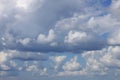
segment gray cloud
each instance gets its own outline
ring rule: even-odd
[[[1,0],[0,3],[0,60],[0,76],[4,77],[9,76],[18,76],[20,72],[22,74],[29,72],[33,72],[29,74],[33,75],[39,74],[39,76],[68,76],[93,76],[95,75],[105,77],[105,75],[109,75],[118,76],[119,79],[120,59],[119,51],[120,39],[120,32],[119,34],[120,28],[120,17],[119,13],[120,3],[119,5],[120,0],[99,0],[101,1],[95,0],[58,0],[60,1],[52,0],[24,0],[25,1],[19,0],[14,0],[10,1],[6,0]],[[86,62],[82,63],[82,64],[78,61],[79,57],[74,57],[68,61],[67,60],[66,54],[62,56],[57,56],[49,57],[53,51],[54,56],[56,52],[57,53],[65,52],[76,53],[81,53]],[[51,61],[52,58],[53,64]]]
[[[88,0],[83,1],[75,0],[77,1],[71,0],[65,0],[57,1],[51,0],[53,1],[44,0],[46,1],[40,0],[34,1],[30,0],[27,4],[26,1],[22,1],[16,0],[18,1],[13,1],[9,2],[1,1],[2,6],[1,11],[1,16],[2,16],[0,20],[2,21],[0,27],[2,31],[0,36],[4,38],[4,41],[1,41],[1,49],[14,49],[24,51],[28,51],[53,52],[65,52],[63,51],[69,52],[73,51],[72,52],[76,51],[87,50],[95,50],[103,48],[107,43],[106,39],[101,39],[101,35],[98,34],[102,34],[103,34],[109,31],[109,29],[102,26],[104,25],[109,26],[100,20],[104,19],[102,18],[109,19],[108,23],[117,21],[115,19],[111,21],[111,15],[110,17],[106,15],[104,18],[104,16],[102,17],[98,15],[103,14],[105,14],[101,11],[103,10],[102,6],[99,5],[104,4],[96,0],[92,1],[86,1]],[[81,40],[76,43],[80,45],[75,45],[75,46],[68,44],[64,43],[64,40],[67,35],[71,30],[73,30],[79,32],[84,32],[88,34],[93,36],[92,38],[83,43],[82,44]],[[53,30],[54,34],[50,34],[53,36],[55,34],[54,40],[51,41],[46,38],[49,38],[49,34],[50,30]],[[44,40],[45,42],[47,39],[47,43],[41,44],[42,43],[40,39],[44,39],[39,37],[44,35],[46,36]],[[100,7],[99,6],[99,11],[96,13],[96,8],[95,10],[96,5],[93,5],[93,2],[97,3]],[[98,31],[98,28],[96,31],[96,25],[100,26]],[[114,26],[118,24],[116,23],[112,25],[111,26]],[[97,34],[95,32],[99,32],[101,33]],[[25,39],[27,39],[27,43],[26,44]],[[92,14],[94,11],[96,14]],[[88,44],[93,46],[88,46]],[[101,32],[102,30],[104,32],[102,33]],[[6,8],[9,7],[9,9]],[[94,43],[95,45],[92,45]],[[40,5],[38,6],[35,5]],[[92,28],[89,27],[91,26]]]
[[[32,53],[26,52],[28,53],[20,53],[16,55],[13,56],[12,59],[20,60],[27,61],[37,61],[42,60],[40,61],[44,60],[43,61],[48,59],[49,58],[45,55],[41,53]]]

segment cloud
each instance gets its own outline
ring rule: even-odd
[[[77,56],[74,57],[74,58],[64,64],[63,67],[64,71],[76,71],[80,70],[81,66],[77,61]]]
[[[0,76],[3,77],[11,77],[9,76],[13,77],[11,76],[15,77],[13,76],[18,76],[18,73],[15,71],[7,71],[9,72],[4,71],[0,71]]]
[[[70,31],[66,37],[65,36],[65,41],[63,42],[70,44],[68,43],[73,44],[75,44],[81,42],[85,40],[87,40],[88,37],[86,33],[84,32],[80,32]]]
[[[120,11],[119,12],[120,6],[120,0],[113,0],[112,3],[111,7],[110,5],[110,10],[114,16],[118,19],[120,19],[119,15]]]
[[[9,50],[7,51],[3,51],[0,53],[1,57],[0,63],[1,62],[2,63],[6,61],[8,61],[8,59],[13,59],[24,60],[22,61],[27,60],[29,60],[27,61],[32,60],[45,60],[48,58],[44,55],[46,54],[39,53],[35,53],[37,54],[30,52],[21,52],[14,50]]]
[[[76,56],[74,57],[69,61],[65,62],[63,66],[62,67],[64,71],[57,72],[59,73],[56,75],[63,76],[87,76],[85,77],[91,76],[95,77],[95,76],[99,77],[102,76],[106,76],[113,75],[113,77],[116,76],[118,79],[119,77],[117,77],[119,75],[119,67],[120,69],[119,63],[120,65],[119,59],[120,61],[119,49],[120,47],[118,46],[110,46],[101,50],[89,51],[85,51],[82,55],[86,62],[86,66],[85,64],[84,66],[79,63],[81,62],[77,62],[77,58],[78,59]]]
[[[21,71],[32,71],[36,72],[34,71],[39,71],[39,67],[40,68],[42,67],[38,64],[36,64],[40,61],[45,61],[49,58],[44,54],[40,53],[24,52],[20,52],[15,50],[4,50],[6,51],[1,51],[0,54],[1,55],[0,58],[0,74],[1,72],[0,76],[17,76],[20,72]],[[29,63],[24,65],[24,61],[25,62],[28,61],[28,62]],[[30,64],[32,61],[33,63],[30,65]],[[21,61],[21,65],[20,63]],[[37,62],[34,62],[35,61]]]
[[[23,46],[24,44],[24,46],[29,44],[31,40],[29,39],[31,38],[24,38],[26,39],[21,39],[17,42],[20,42]]]
[[[120,57],[119,52],[120,54],[119,49],[120,47],[118,46],[111,46],[104,48],[100,50],[86,51],[82,53],[83,60],[84,58],[86,62],[85,65],[81,64],[78,60],[79,59],[78,56],[75,56],[69,60],[67,58],[65,55],[61,56],[49,56],[50,58],[46,60],[49,61],[50,61],[50,63],[49,62],[45,62],[44,66],[43,63],[41,66],[41,62],[38,61],[36,56],[35,58],[35,52],[33,56],[32,53],[24,53],[25,55],[22,54],[21,56],[17,53],[14,51],[10,53],[9,54],[9,58],[6,59],[10,59],[10,57],[12,57],[11,59],[19,60],[23,62],[22,63],[24,62],[24,65],[21,66],[21,70],[19,65],[18,67],[16,62],[10,62],[9,66],[8,63],[8,62],[12,60],[7,61],[7,65],[2,63],[1,68],[0,66],[1,71],[4,71],[6,73],[10,71],[13,72],[17,70],[24,71],[32,72],[32,75],[39,74],[42,76],[59,76],[63,77],[62,76],[93,76],[97,75],[97,76],[114,75],[116,73],[118,76],[120,66],[118,65],[120,64],[119,61]],[[51,64],[51,63],[51,58],[54,63],[55,64]],[[53,65],[53,67],[54,69],[51,68],[50,64]],[[40,60],[40,61],[45,61],[41,59]],[[31,57],[32,56],[33,58],[31,60]],[[40,54],[36,54],[37,56]],[[23,56],[25,57],[20,57]],[[53,72],[52,74],[50,73]],[[40,56],[38,57],[40,58]],[[32,60],[32,64],[31,62]],[[12,66],[13,65],[15,66]]]
[[[60,64],[66,57],[67,56],[54,56],[50,58],[57,64]]]
[[[111,34],[108,39],[108,43],[112,45],[119,45],[120,43],[120,30],[118,29],[116,30],[112,33]]]
[[[61,64],[66,58],[66,56],[52,56],[51,58],[52,60],[55,64],[54,69],[57,70]]]
[[[46,1],[40,0],[35,1],[31,0],[26,2],[26,0],[25,1],[15,0],[17,1],[12,1],[8,3],[4,1],[1,1],[2,6],[1,9],[1,20],[0,18],[2,24],[0,28],[1,28],[2,32],[0,33],[1,37],[5,39],[1,46],[1,48],[14,49],[22,51],[31,51],[50,52],[69,52],[72,50],[74,53],[78,47],[79,49],[84,50],[92,50],[99,49],[103,48],[106,44],[106,39],[104,40],[100,38],[102,34],[109,32],[109,31],[114,28],[111,26],[114,26],[119,25],[117,20],[113,18],[112,19],[112,15],[98,16],[105,13],[102,11],[102,7],[99,7],[100,10],[98,11],[95,10],[95,7],[98,7],[92,2],[96,2],[99,6],[105,3],[104,1],[95,1],[97,0],[91,1],[93,0],[87,1],[88,0],[83,1],[75,0],[77,1],[69,0],[71,1],[66,0],[62,0],[58,2],[57,2],[53,0],[52,1],[44,0]],[[64,40],[71,31],[75,31],[80,33],[84,32],[86,34],[92,36],[92,38],[85,42],[86,46],[73,46],[69,47],[68,45],[63,42],[69,39]],[[88,48],[86,44],[93,44],[94,41],[96,45],[97,46],[93,45],[91,49],[89,46]],[[81,42],[77,37],[77,43]],[[115,22],[112,24],[108,24],[112,22]],[[99,25],[98,29],[95,28]],[[9,10],[5,8],[9,7]],[[77,44],[76,41],[75,39],[75,44]],[[92,14],[94,12],[97,14]],[[101,20],[105,20],[105,22],[103,21]],[[109,30],[107,26],[109,26]],[[90,6],[92,7],[89,6],[92,5],[94,6]]]
[[[11,0],[13,1],[5,0],[1,0],[0,3],[0,61],[0,76],[14,76],[20,77],[25,74],[32,75],[28,78],[35,76],[35,79],[38,75],[42,80],[41,76],[45,76],[52,78],[57,76],[61,77],[68,76],[72,79],[77,79],[75,78],[71,78],[72,74],[73,76],[86,77],[90,76],[96,77],[100,76],[105,77],[115,77],[119,79],[120,59],[119,51],[120,43],[120,4],[120,0],[99,0],[101,1],[95,0],[61,0],[57,1],[53,0],[23,0],[25,1],[17,0]],[[79,57],[75,53],[79,53],[83,57]]]
[[[36,65],[30,65],[32,66],[28,66],[26,70],[29,71],[38,71],[38,69]]]
[[[19,53],[21,54],[13,55],[12,59],[13,57],[13,59],[24,60],[22,61],[26,60],[24,61],[29,60],[27,61],[31,60],[33,61],[36,60],[34,61],[39,60],[47,60],[47,58],[44,54],[40,53],[35,53],[37,54],[33,53]]]
[[[89,51],[84,53],[83,56],[85,58],[86,62],[86,69],[87,73],[95,75],[99,74],[97,75],[105,75],[110,73],[108,72],[111,72],[113,70],[119,69],[119,63],[120,65],[119,60],[119,56],[120,58],[119,53],[119,49],[120,47],[118,46],[112,47],[114,46],[110,46],[110,47],[102,49],[103,50],[93,51]]]
[[[44,34],[40,34],[37,39],[37,42],[40,43],[47,43],[52,42],[55,38],[55,34],[53,30],[51,30],[53,29],[49,30],[48,36],[42,35]]]
[[[3,52],[1,52],[0,55],[0,63],[2,63],[6,61],[7,61],[7,54]]]

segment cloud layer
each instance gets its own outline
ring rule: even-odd
[[[103,36],[108,33],[110,34],[112,30],[113,31],[114,27],[118,28],[119,24],[120,25],[118,20],[110,13],[108,13],[109,11],[103,9],[110,6],[110,1],[96,1],[98,0],[90,1],[92,0],[88,1],[87,0],[83,1],[75,0],[77,1],[69,0],[71,1],[65,0],[59,1],[57,2],[53,0],[52,1],[44,0],[46,1],[41,0],[33,1],[31,0],[27,2],[26,0],[24,1],[19,1],[21,0],[14,1],[14,0],[10,2],[1,1],[1,20],[1,30],[2,28],[1,35],[1,49],[5,48],[10,49],[16,49],[22,51],[35,51],[50,52],[48,51],[55,52],[64,52],[64,51],[68,52],[72,50],[74,53],[79,47],[79,51],[84,50],[93,50],[100,49],[107,45],[107,41],[106,37]],[[88,46],[94,43],[96,45]],[[100,6],[98,7],[96,5],[96,4]],[[35,5],[39,5],[40,6],[35,6]],[[80,38],[79,34],[80,35],[82,36]],[[5,8],[9,7],[9,9]],[[98,8],[97,12],[96,8]],[[102,15],[103,13],[103,16],[99,16]],[[75,2],[74,3],[74,4],[71,3]]]
[[[96,80],[100,79],[105,80],[111,80],[115,78],[119,80],[120,72],[120,27],[120,0],[99,0],[101,1],[95,0],[58,0],[60,1],[52,0],[22,0],[24,1],[18,0],[11,0],[13,1],[5,0],[0,0],[0,58],[0,78],[4,80],[10,80],[11,78],[14,80],[18,80],[18,78],[23,79],[33,80],[34,75],[35,76],[34,80],[44,79],[44,80],[48,80],[48,78],[52,80],[57,80],[65,78],[70,80],[74,80],[74,77],[83,79],[84,80],[89,80],[87,79]],[[25,76],[31,76],[30,79]],[[99,78],[102,76],[104,78]]]

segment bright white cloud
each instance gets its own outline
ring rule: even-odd
[[[45,34],[40,34],[37,39],[38,43],[47,43],[51,42],[55,39],[55,35],[54,30],[50,29],[52,30],[49,30],[48,36],[44,35]]]
[[[88,36],[85,32],[72,31],[71,30],[65,38],[65,42],[64,40],[65,43],[75,44],[81,42],[83,42],[87,40]]]
[[[16,0],[16,5],[17,7],[27,9],[29,7],[33,0],[28,0],[30,1],[26,0],[22,1],[24,0]]]
[[[57,64],[60,64],[66,57],[67,56],[54,56],[50,58]]]
[[[110,46],[110,47],[102,49],[103,50],[93,51],[89,51],[84,53],[83,56],[85,58],[86,62],[86,70],[88,74],[91,74],[96,75],[94,74],[98,75],[102,75],[109,74],[109,71],[112,71],[112,69],[118,69],[120,66],[119,67],[120,63],[119,61],[120,59],[120,54],[119,56],[120,50],[119,52],[120,47],[119,46],[115,46],[115,47]]]
[[[32,12],[31,9],[33,9],[34,6],[34,11],[36,9],[35,4],[37,4],[39,1],[39,6],[36,6],[40,8],[42,5],[44,1],[45,0],[36,0],[38,1],[31,0],[27,1],[29,0],[16,0],[15,3],[16,5],[15,6],[20,9],[23,10],[25,10],[27,12]]]
[[[2,52],[0,52],[0,64],[6,61],[7,61],[7,57],[8,55],[6,53]]]
[[[14,50],[8,50],[4,51],[1,51],[0,54],[0,71],[6,71],[7,74],[7,71],[11,71],[11,72],[16,70],[20,70],[21,71],[22,70],[38,72],[40,70],[37,68],[40,68],[40,66],[37,66],[40,64],[33,63],[30,65],[27,64],[24,66],[25,65],[21,65],[26,61],[28,61],[29,64],[30,64],[29,61],[35,61],[40,62],[38,61],[43,61],[49,59],[44,55],[46,54],[38,53],[33,53],[29,52],[28,54],[28,52],[24,53],[26,52],[21,52]],[[15,61],[18,60],[22,62],[23,63],[18,65],[20,66],[16,65],[19,64]]]
[[[66,71],[77,71],[81,69],[81,66],[79,62],[77,62],[77,56],[75,56],[75,57],[70,60],[71,61],[66,62],[63,66],[63,70]]]
[[[66,56],[52,56],[51,58],[52,60],[55,64],[54,68],[57,69],[58,69],[58,68],[62,62],[66,59]]]
[[[120,24],[118,20],[115,18],[111,16],[113,15],[108,14],[108,15],[97,17],[91,17],[88,22],[88,28],[91,29],[93,29],[91,30],[97,34],[101,34],[99,35],[106,33],[107,32],[111,32],[114,28],[119,26]],[[112,24],[111,25],[111,23],[112,23]]]

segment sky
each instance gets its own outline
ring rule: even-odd
[[[120,0],[0,0],[0,80],[119,80],[120,78]]]

